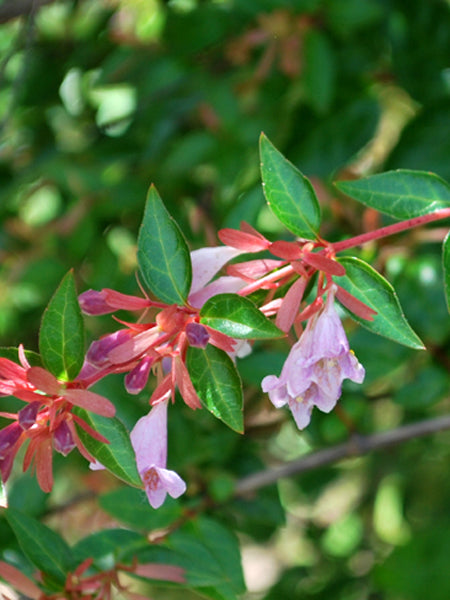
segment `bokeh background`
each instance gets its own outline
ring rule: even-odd
[[[390,221],[335,192],[331,181],[399,168],[421,169],[450,178],[450,3],[446,0],[63,0],[2,1],[0,9],[0,345],[36,349],[40,315],[64,274],[73,267],[79,291],[109,287],[128,293],[136,293],[136,238],[149,183],[155,183],[166,205],[183,230],[191,248],[217,244],[219,227],[236,227],[243,218],[272,239],[289,237],[265,206],[259,175],[258,138],[261,131],[314,183],[324,214],[322,235],[332,242]],[[194,414],[177,403],[170,424],[170,462],[190,484],[185,503],[205,493],[218,504],[209,513],[240,536],[249,599],[444,600],[450,597],[448,570],[450,550],[450,435],[443,433],[310,472],[256,492],[251,498],[224,502],[233,479],[348,439],[350,427],[363,434],[381,431],[450,411],[450,322],[443,293],[440,248],[446,228],[438,224],[363,248],[359,254],[388,278],[396,288],[407,318],[428,347],[426,352],[412,351],[347,323],[353,349],[368,371],[364,386],[346,386],[341,403],[343,414],[315,415],[311,427],[300,435],[288,414],[275,412],[258,388],[263,376],[280,369],[288,349],[284,343],[255,345],[253,354],[238,363],[245,387],[246,435],[240,437],[206,414]],[[113,524],[134,530],[138,524],[116,506],[136,502],[135,494],[104,474],[88,474],[83,460],[73,456],[57,463],[58,482],[50,497],[43,496],[29,476],[16,473],[10,491],[13,505],[59,529],[71,543],[93,531]],[[129,428],[147,408],[148,391],[130,401],[119,377],[105,381],[100,389],[118,404],[120,416]],[[170,502],[158,513],[148,511],[144,526],[150,531],[171,522],[180,508]],[[115,327],[110,317],[86,320],[89,341]],[[0,519],[0,555],[18,551],[7,524]],[[190,592],[158,589],[159,598],[190,598]]]

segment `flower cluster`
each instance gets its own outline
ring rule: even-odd
[[[86,459],[94,460],[79,438],[75,423],[99,441],[108,442],[105,438],[95,431],[81,418],[72,411],[77,406],[106,417],[112,417],[115,413],[115,407],[108,399],[84,388],[81,382],[60,382],[49,372],[38,366],[30,366],[22,346],[19,351],[20,366],[7,358],[0,358],[0,395],[11,395],[25,402],[25,406],[16,413],[0,412],[0,416],[14,420],[0,432],[0,470],[3,482],[8,480],[16,453],[25,441],[29,442],[24,458],[24,471],[29,467],[34,459],[38,481],[42,489],[47,492],[51,491],[53,483],[52,466],[52,453],[53,449],[65,456],[76,446]]]
[[[347,378],[359,383],[364,379],[364,370],[351,351],[334,304],[335,297],[361,317],[371,319],[374,311],[339,287],[332,278],[344,274],[345,270],[335,259],[332,248],[319,241],[271,242],[250,226],[243,223],[241,231],[226,229],[218,233],[225,246],[216,248],[204,248],[191,252],[192,283],[186,303],[181,306],[124,294],[111,289],[89,290],[79,295],[79,304],[85,314],[95,316],[125,310],[140,315],[132,322],[116,319],[123,327],[93,342],[89,347],[83,367],[74,382],[63,382],[41,367],[29,365],[22,347],[19,351],[20,365],[0,357],[0,394],[15,396],[27,404],[17,413],[0,413],[14,421],[0,432],[0,469],[4,482],[8,479],[15,455],[22,444],[28,442],[23,468],[28,468],[34,458],[39,483],[46,492],[52,488],[52,450],[66,455],[76,446],[90,462],[92,469],[104,468],[85,448],[77,433],[76,425],[101,442],[108,443],[104,438],[77,415],[73,408],[80,407],[106,417],[113,417],[115,410],[112,402],[87,389],[99,380],[112,373],[123,373],[125,388],[132,395],[144,390],[151,373],[157,380],[149,400],[150,412],[136,423],[130,436],[138,471],[152,507],[159,508],[168,493],[175,498],[184,493],[186,485],[176,472],[167,469],[167,416],[169,400],[174,401],[176,388],[190,409],[202,408],[202,404],[185,363],[188,347],[204,349],[210,344],[234,358],[251,352],[250,340],[236,339],[201,321],[200,311],[208,300],[220,294],[237,294],[244,297],[258,290],[264,291],[265,297],[259,309],[267,317],[274,317],[279,329],[287,334],[293,329],[301,334],[294,344],[279,377],[271,374],[263,379],[262,387],[276,407],[288,405],[300,430],[308,425],[314,405],[325,413],[332,410],[341,394],[342,381]],[[232,258],[261,251],[270,252],[274,258],[253,259],[229,265],[225,276],[215,277]],[[305,305],[304,294],[309,282],[318,273],[315,299]],[[285,289],[284,295],[276,292]]]

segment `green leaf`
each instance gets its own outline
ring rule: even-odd
[[[444,286],[447,304],[448,309],[450,313],[450,231],[446,237],[443,244],[443,259],[444,281]]]
[[[115,564],[120,562],[136,549],[149,543],[141,534],[125,529],[108,529],[96,532],[80,540],[72,549],[74,555],[79,564],[88,558],[94,558],[95,564],[98,568],[105,570],[113,568]]]
[[[285,334],[275,326],[249,299],[233,294],[219,294],[209,299],[203,306],[200,312],[201,323],[221,332],[233,338],[246,339],[264,339],[281,337]]]
[[[6,358],[16,363],[19,363],[19,357],[18,348],[12,347],[0,347],[0,357]],[[41,358],[39,354],[33,351],[25,350],[25,355],[27,359],[31,366],[43,366]]]
[[[411,328],[402,311],[398,298],[391,284],[369,265],[362,260],[352,257],[343,257],[338,260],[346,268],[346,275],[336,278],[337,283],[350,293],[373,309],[378,313],[372,321],[364,320],[347,310],[351,316],[362,325],[371,331],[409,347],[416,349],[424,349],[423,343]]]
[[[308,30],[304,39],[304,67],[302,75],[302,80],[307,101],[317,113],[324,114],[329,110],[335,91],[336,68],[335,61],[335,53],[329,42],[329,37],[321,33],[319,29],[312,28]]]
[[[261,133],[260,142],[260,148],[261,170],[264,193],[268,204],[279,220],[292,232],[298,236],[310,239],[315,239],[321,222],[319,205],[312,186],[308,179],[274,147],[265,135]]]
[[[58,534],[28,515],[9,507],[4,513],[9,524],[12,528],[22,550],[27,557],[37,568],[45,573],[48,577],[56,583],[64,584],[67,575],[74,567],[74,558],[70,549],[66,543]]]
[[[137,487],[142,487],[142,482],[137,469],[134,451],[131,444],[129,433],[121,421],[117,417],[109,418],[100,416],[86,411],[80,408],[74,408],[73,411],[85,421],[89,425],[108,440],[109,444],[103,443],[96,440],[80,427],[78,427],[78,433],[82,442],[90,453],[105,467],[116,476],[130,485]]]
[[[370,207],[397,219],[404,220],[432,213],[438,210],[450,207],[450,186],[442,179],[434,174],[426,172],[399,169],[357,180],[336,182],[335,186],[341,191]]]
[[[448,396],[449,384],[449,376],[447,368],[431,364],[426,366],[418,371],[411,369],[412,380],[405,383],[396,391],[392,398],[394,402],[402,405],[407,409],[414,410],[427,408],[439,402]]]
[[[186,363],[193,385],[200,399],[212,414],[221,420],[231,428],[239,433],[243,433],[243,420],[242,407],[243,403],[242,388],[240,377],[232,360],[225,352],[209,344],[204,349],[189,347],[187,352]]]
[[[152,185],[149,190],[143,219],[139,233],[138,242],[137,260],[145,283],[153,294],[162,301],[171,304],[184,305],[191,287],[192,271],[189,250],[183,235],[180,229],[165,207],[155,187]]]
[[[154,510],[149,503],[145,491],[129,487],[121,487],[98,497],[101,508],[120,522],[125,524],[139,531],[148,531],[158,529],[163,529],[169,526],[181,516],[182,510],[182,504],[177,500],[167,497],[163,505],[158,510]]]
[[[69,271],[63,279],[50,301],[42,317],[39,335],[39,349],[45,367],[59,379],[72,380],[77,376],[83,364],[84,358],[84,323],[79,305],[72,271]]]
[[[212,598],[224,600],[234,600],[246,590],[242,572],[238,539],[228,530],[218,523],[208,518],[202,517],[188,524],[180,531],[175,532],[170,538],[169,545],[178,555],[177,564],[186,568],[187,585],[195,588],[200,592]]]

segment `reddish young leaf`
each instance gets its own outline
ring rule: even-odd
[[[173,359],[174,361],[175,377],[177,386],[184,401],[192,410],[202,408],[201,402],[194,388],[186,367],[181,358],[178,356]]]
[[[320,254],[309,253],[305,253],[302,258],[304,262],[305,262],[311,266],[330,275],[341,276],[345,275],[345,268],[339,263],[333,259],[328,258]]]
[[[107,417],[112,417],[115,415],[116,409],[114,405],[106,398],[100,395],[90,391],[77,389],[64,390],[64,397],[73,404],[96,414]]]
[[[281,240],[275,242],[271,244],[270,248],[270,252],[275,255],[286,260],[292,261],[301,258],[302,254],[302,249],[294,242],[289,242]]]
[[[221,241],[226,245],[247,252],[258,252],[269,248],[270,242],[263,237],[262,236],[233,229],[226,228],[219,231],[218,236]]]
[[[20,592],[26,596],[35,600],[41,597],[42,591],[35,583],[13,566],[3,561],[0,561],[0,576],[6,581],[14,587],[14,589]]]
[[[287,333],[293,324],[298,312],[308,280],[302,277],[295,281],[286,294],[278,311],[275,323],[278,328]]]
[[[336,294],[336,298],[349,310],[358,316],[368,321],[372,321],[377,312],[355,297],[343,288],[336,284],[337,288]]]
[[[37,480],[42,490],[47,493],[51,492],[53,485],[52,460],[52,446],[51,439],[47,438],[42,440],[37,447],[35,459]]]
[[[251,282],[264,276],[275,269],[285,265],[286,261],[271,259],[259,259],[251,261],[247,261],[230,265],[227,268],[227,275],[239,277],[247,281]]]
[[[27,380],[38,389],[50,395],[61,395],[61,386],[55,376],[45,369],[41,367],[31,367],[27,371]]]

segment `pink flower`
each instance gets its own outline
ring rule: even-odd
[[[309,424],[312,410],[314,406],[327,413],[333,409],[341,394],[342,382],[345,378],[361,384],[365,375],[365,370],[350,349],[346,335],[334,306],[335,286],[329,289],[325,306],[309,320],[306,328],[299,340],[292,348],[279,377],[272,375],[265,377],[262,382],[263,391],[269,393],[270,400],[277,408],[288,404],[299,429],[303,429]]]
[[[135,452],[138,471],[144,484],[149,502],[154,509],[159,508],[163,503],[167,493],[176,499],[186,491],[186,485],[176,472],[166,469],[167,457],[167,408],[168,400],[163,400],[153,407],[147,415],[138,420],[130,435],[131,442]]]
[[[208,299],[216,295],[224,293],[234,293],[240,290],[245,285],[245,281],[240,278],[232,276],[223,276],[213,280],[213,278],[227,262],[243,253],[243,251],[226,246],[219,247],[206,247],[191,252],[190,254],[192,265],[192,282],[188,300],[192,307],[201,308]]]

